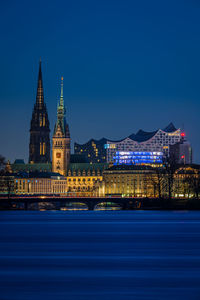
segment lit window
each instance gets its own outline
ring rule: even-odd
[[[43,155],[45,155],[46,151],[46,145],[44,141],[43,143]]]
[[[42,126],[42,115],[41,113],[39,118],[40,126],[41,128]]]

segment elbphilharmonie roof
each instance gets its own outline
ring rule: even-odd
[[[124,138],[119,140],[112,140],[105,138],[103,138],[99,140],[91,139],[86,143],[85,144],[81,144],[75,143],[75,145],[84,146],[88,145],[92,142],[94,141],[95,143],[104,144],[107,142],[115,143],[124,141],[124,140],[128,138],[139,143],[142,142],[144,142],[150,139],[160,130],[167,133],[172,133],[178,130],[179,129],[176,129],[173,123],[171,123],[163,129],[159,129],[155,131],[149,132],[144,131],[140,129],[136,134],[132,134],[127,137]]]
[[[141,143],[139,142],[144,142],[152,138],[159,130],[159,129],[155,131],[149,132],[144,131],[140,129],[136,134],[132,134],[129,136],[123,139],[116,141],[118,140],[113,141],[109,140],[107,141],[114,142],[119,142],[125,140],[126,138],[130,138],[132,140]],[[163,129],[160,129],[164,132],[168,133],[172,133],[176,131],[177,131],[173,123],[171,123]]]

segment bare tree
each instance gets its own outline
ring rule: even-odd
[[[166,189],[167,195],[169,200],[171,200],[172,196],[174,182],[174,178],[175,172],[177,168],[177,161],[175,157],[176,156],[171,155],[170,157],[165,157],[164,160],[164,168],[166,180]]]
[[[200,174],[190,174],[189,176],[185,177],[184,182],[185,188],[186,186],[188,197],[190,193],[194,193],[193,194],[196,199],[199,199],[200,191]]]
[[[9,200],[11,192],[14,190],[14,182],[12,174],[9,173],[6,168],[6,163],[5,159],[1,154],[0,157],[0,193],[6,193]]]
[[[147,179],[149,183],[152,187],[153,189],[154,197],[158,197],[160,200],[163,196],[163,192],[164,180],[164,172],[163,168],[157,167],[152,171],[152,172],[147,175]]]
[[[0,174],[2,174],[4,170],[6,164],[5,159],[1,154],[0,157]]]

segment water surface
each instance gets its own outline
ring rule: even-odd
[[[200,212],[146,211],[96,211],[69,212],[65,211],[39,212],[11,211],[13,212],[0,212],[0,300],[38,300],[42,299],[51,300],[72,300],[76,299],[87,300],[96,300],[101,299],[106,300],[153,299],[200,299]]]

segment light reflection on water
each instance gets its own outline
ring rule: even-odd
[[[79,299],[83,300],[100,299],[106,300],[117,299],[200,299],[200,212],[177,212],[129,211],[74,211],[46,211],[42,212],[34,211],[15,211],[11,212],[0,212],[0,300],[15,300],[56,299]]]

